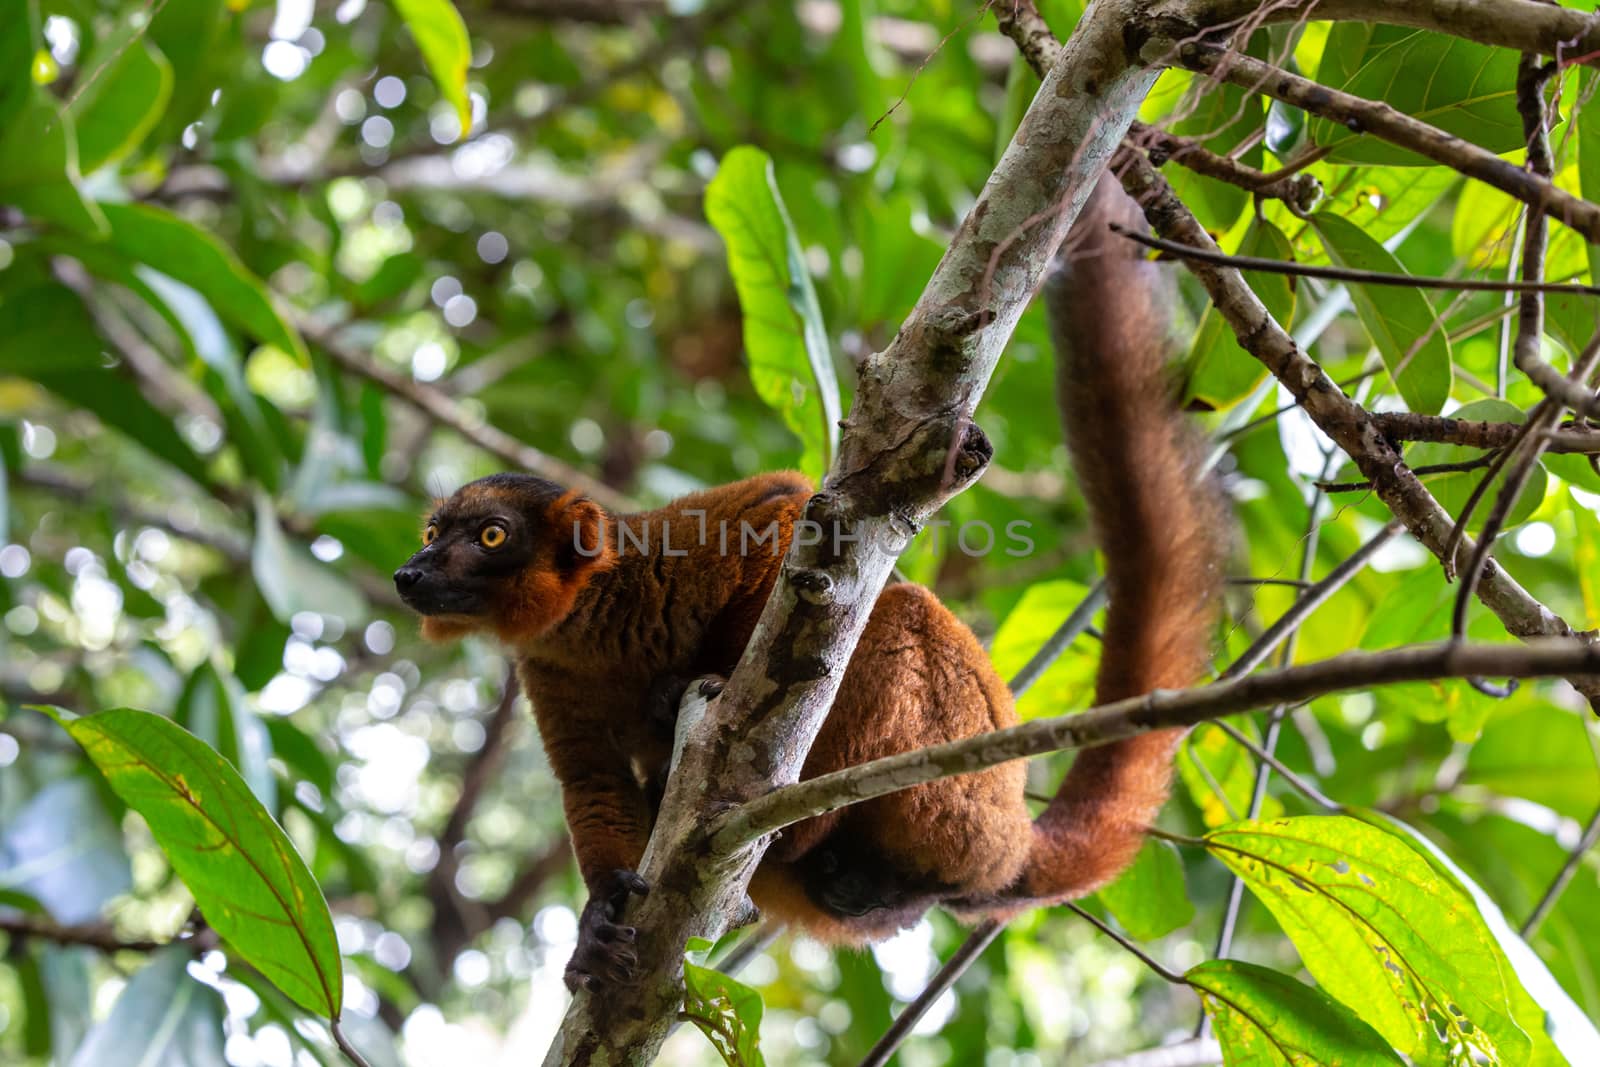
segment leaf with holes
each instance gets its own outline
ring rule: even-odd
[[[1564,1060],[1542,1028],[1543,1013],[1522,985],[1470,895],[1440,874],[1407,840],[1348,816],[1309,816],[1277,820],[1244,822],[1213,831],[1204,838],[1209,851],[1234,871],[1272,912],[1323,989],[1349,1006],[1419,1067],[1461,1067],[1481,1063],[1526,1067],[1563,1064]]]
[[[55,718],[82,747],[116,793],[145,820],[172,867],[190,891],[210,926],[242,957],[305,1009],[336,1020],[342,1009],[342,966],[332,921],[321,890],[286,835],[253,795],[238,773],[221,756],[167,718],[124,707],[74,719],[59,709],[38,709]]]
[[[1226,1067],[1378,1067],[1385,1064],[1401,1065],[1402,1061],[1376,1031],[1339,1002],[1287,975],[1267,968],[1232,960],[1212,960],[1195,967],[1185,975],[1214,1023]]]
[[[764,1067],[765,1061],[759,1046],[759,1032],[763,1011],[763,1003],[758,992],[717,970],[685,961],[684,968],[685,995],[684,1013],[688,1020],[703,1032],[729,1067]]]

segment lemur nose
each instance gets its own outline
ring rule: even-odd
[[[396,571],[393,576],[397,588],[403,592],[408,590],[415,586],[422,578],[422,572],[420,568],[409,566],[405,566]]]

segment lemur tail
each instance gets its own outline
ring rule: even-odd
[[[1101,703],[1192,684],[1206,671],[1219,593],[1225,522],[1219,497],[1200,476],[1201,443],[1179,408],[1167,366],[1172,293],[1156,265],[1146,261],[1139,247],[1107,230],[1111,220],[1142,228],[1140,210],[1109,173],[1102,178],[1065,243],[1045,295],[1058,362],[1058,397],[1070,453],[1106,563],[1109,600],[1095,697]],[[1053,800],[1037,818],[1028,862],[1009,896],[1020,902],[1068,899],[1085,895],[1114,879],[1136,856],[1147,828],[1168,797],[1174,753],[1185,731],[1171,728],[1081,751]]]

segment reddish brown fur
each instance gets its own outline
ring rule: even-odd
[[[436,617],[424,623],[429,636],[454,635],[469,627],[489,630],[513,647],[563,799],[582,873],[592,890],[613,870],[637,867],[652,818],[646,786],[670,758],[670,728],[644,711],[652,684],[662,677],[730,673],[752,634],[811,488],[801,475],[780,471],[697,493],[651,513],[611,518],[571,492],[544,504],[539,528],[558,542],[575,520],[584,532],[621,523],[650,530],[649,549],[618,541],[610,528],[604,557],[559,568],[545,548],[501,588],[483,618]],[[921,785],[792,826],[769,852],[751,884],[751,894],[764,911],[828,941],[857,943],[887,936],[937,902],[969,915],[1081,895],[1107,882],[1130,862],[1167,793],[1175,731],[1091,749],[1080,756],[1055,799],[1035,823],[1024,806],[1022,761]],[[1194,454],[1165,380],[1164,314],[1144,267],[1104,239],[1104,223],[1121,192],[1101,188],[1085,213],[1074,277],[1049,297],[1062,358],[1061,391],[1072,451],[1107,559],[1111,595],[1097,695],[1103,701],[1192,682],[1204,670],[1215,595],[1218,515],[1195,481]],[[877,758],[1008,726],[1017,721],[1009,693],[973,634],[925,588],[907,584],[884,589],[874,608],[802,773],[807,778]],[[720,521],[778,527],[777,544],[743,552],[720,544]],[[864,914],[821,904],[836,888],[863,882]],[[519,507],[518,490],[501,488],[475,506]],[[671,556],[658,538],[670,534]]]

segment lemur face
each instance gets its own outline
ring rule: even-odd
[[[404,603],[423,616],[423,635],[433,640],[447,640],[486,630],[513,644],[540,636],[566,615],[589,573],[607,561],[600,529],[605,515],[596,505],[541,478],[502,473],[467,484],[437,507],[424,522],[423,547],[394,573],[395,585]]]

